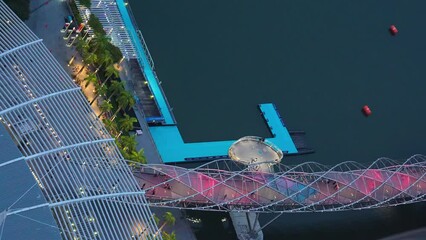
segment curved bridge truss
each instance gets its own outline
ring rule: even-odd
[[[318,212],[366,209],[398,205],[424,201],[426,192],[426,156],[420,155],[415,155],[402,163],[386,158],[380,158],[367,167],[355,162],[344,162],[330,168],[319,163],[309,162],[292,167],[279,164],[271,167],[271,173],[252,171],[253,167],[243,165],[228,159],[214,161],[193,169],[186,169],[174,166],[149,164],[150,165],[136,165],[133,171],[151,206],[173,207],[200,210],[225,211],[278,212]]]

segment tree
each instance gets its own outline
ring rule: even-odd
[[[118,108],[114,114],[112,118],[112,120],[114,120],[116,116],[121,109],[125,109],[128,107],[133,107],[135,103],[135,100],[134,100],[132,95],[126,91],[123,91],[117,99],[118,107]]]
[[[112,136],[113,135],[117,132],[117,123],[113,121],[112,121],[109,119],[103,119],[103,122],[106,128]],[[118,143],[117,145],[119,145]],[[120,143],[121,145],[121,142]]]
[[[111,86],[109,87],[110,93],[110,95],[108,99],[109,101],[113,95],[114,96],[116,94],[121,94],[122,91],[124,91],[124,83],[119,81],[112,81]]]
[[[124,118],[120,119],[119,124],[120,122],[120,129],[126,132],[127,132],[134,129],[133,128],[134,123],[138,122],[137,119],[126,114],[124,114]]]
[[[132,151],[129,155],[129,159],[135,162],[142,163],[142,164],[146,164],[147,162],[146,158],[144,154],[144,149],[142,149],[138,151]]]
[[[103,113],[108,112],[112,110],[113,106],[110,102],[106,101],[103,101],[101,105],[99,106],[101,110],[101,112],[98,116],[98,119]]]
[[[100,95],[105,95],[107,93],[108,89],[106,85],[102,84],[102,85],[96,88],[96,95],[92,101],[91,100],[90,105],[92,105]]]
[[[96,74],[92,73],[91,74],[90,72],[84,80],[86,81],[85,88],[87,88],[91,83],[96,84],[98,83],[98,78],[97,80]]]
[[[92,53],[93,54],[88,54],[88,55],[84,57],[84,62],[88,65],[96,63],[98,59],[97,55]]]
[[[134,135],[130,136],[121,136],[120,141],[122,147],[125,152],[131,152],[136,151],[136,148],[137,142]]]
[[[81,0],[79,1],[81,5],[86,7],[86,8],[90,9],[91,5],[91,0]]]
[[[109,42],[109,38],[105,35],[96,35],[96,36],[90,43],[91,46],[93,50],[92,53],[96,53],[98,56],[101,55],[102,52],[105,51],[106,46]]]
[[[174,225],[176,220],[172,213],[170,212],[165,212],[164,216],[163,214],[164,222],[161,226],[158,231],[161,232],[162,228],[164,228],[165,225]]]
[[[122,53],[119,48],[109,42],[108,42],[105,47],[105,50],[109,51],[112,55],[113,61],[114,63],[118,63],[122,58],[123,57]]]
[[[119,73],[118,70],[113,66],[115,65],[109,64],[111,65],[108,65],[105,71],[105,77],[108,77],[104,81],[101,86],[104,86],[113,75],[116,79],[119,75]],[[124,90],[124,85],[123,88]]]
[[[176,235],[174,231],[171,233],[170,234],[166,232],[162,232],[162,236],[163,240],[174,240],[178,239],[176,237]]]
[[[94,14],[90,14],[88,24],[93,30],[96,36],[97,35],[104,35],[106,34],[104,30],[102,25],[99,20]]]
[[[84,41],[82,37],[78,37],[76,46],[76,50],[81,52],[85,50],[88,51],[89,49],[89,45],[85,40]]]
[[[153,214],[153,218],[157,226],[159,224],[160,220],[156,215],[157,214]]]
[[[106,77],[108,78],[104,81],[107,82],[113,75],[116,79],[119,75],[119,72],[115,67],[113,64],[111,64],[107,66],[105,70],[105,77]]]
[[[98,68],[97,68],[95,72],[98,72],[101,67],[105,64],[105,65],[109,65],[113,63],[112,60],[113,62],[112,56],[110,52],[105,50],[103,53],[98,55],[98,62],[96,63],[100,64]]]

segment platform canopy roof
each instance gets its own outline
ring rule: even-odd
[[[114,141],[92,110],[80,89],[55,59],[40,39],[0,0],[0,124],[0,145],[2,146],[0,156],[0,233],[10,239],[34,239],[35,234],[47,234],[37,239],[113,239],[161,239],[160,235],[145,198],[131,172],[124,161]]]

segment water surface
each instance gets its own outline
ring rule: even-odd
[[[176,1],[132,0],[130,4],[155,62],[156,70],[179,125],[182,135],[186,141],[201,141],[234,139],[248,135],[268,136],[268,131],[256,107],[258,103],[275,102],[290,130],[306,130],[309,142],[317,153],[308,156],[287,158],[283,161],[288,164],[295,164],[307,161],[317,161],[330,166],[348,160],[367,163],[384,156],[396,159],[404,159],[416,153],[426,153],[423,138],[426,132],[425,90],[426,84],[424,66],[426,34],[424,30],[426,2],[422,1],[326,1],[284,1],[190,0]],[[329,214],[295,214],[285,215],[265,230],[266,239],[280,239],[285,236],[290,239],[300,234],[306,238],[336,236],[351,238],[377,238],[393,233],[426,225],[425,219],[418,212],[426,210],[425,206],[421,204],[398,208],[361,212],[352,212]],[[360,111],[364,104],[369,105],[373,112],[372,116],[365,118]],[[391,37],[387,28],[394,23],[401,32],[395,37]],[[204,226],[202,231],[214,233],[214,229]]]

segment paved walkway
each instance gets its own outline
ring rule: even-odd
[[[26,23],[36,34],[39,38],[43,39],[43,42],[58,61],[62,65],[63,69],[71,75],[76,73],[82,66],[81,57],[76,51],[75,47],[66,47],[66,42],[63,38],[64,33],[60,32],[65,23],[63,18],[71,14],[65,1],[56,1],[32,0],[30,3],[31,14],[29,19]],[[96,94],[94,91],[94,85],[90,84],[86,89],[84,79],[87,75],[86,69],[78,75],[78,82],[81,82],[82,91],[88,100],[88,103],[92,101]],[[92,108],[97,116],[101,112],[97,104],[97,102],[93,102]],[[76,57],[71,66],[68,66],[69,61],[76,53]]]
[[[45,4],[47,0],[31,0],[30,3],[31,14],[29,20],[25,21],[27,25],[39,38],[43,39],[43,42],[67,72],[71,74],[71,70],[67,65],[74,52],[72,48],[65,47],[66,42],[63,39],[63,35],[60,31],[64,25],[64,17],[69,16],[69,10],[65,1],[50,1]]]
[[[163,164],[160,155],[150,133],[145,117],[141,103],[137,102],[133,108],[135,112],[137,118],[140,124],[143,135],[137,135],[136,139],[138,143],[137,150],[144,149],[145,155],[148,163]],[[188,222],[185,218],[185,212],[178,209],[174,209],[158,208],[153,207],[152,210],[158,217],[162,217],[166,211],[172,212],[176,219],[176,223],[174,227],[167,226],[163,229],[167,232],[176,231],[177,239],[188,240],[195,240],[196,238]],[[120,73],[120,77],[123,82],[125,82],[125,87],[130,93],[135,94],[136,91],[133,87],[135,81],[143,81],[143,79],[135,79],[128,76],[134,76],[133,71],[128,62],[124,61],[122,63],[123,70]],[[137,72],[137,69],[133,70]],[[161,227],[161,221],[160,224]]]
[[[133,108],[135,112],[137,118],[141,126],[141,130],[143,131],[143,135],[137,135],[136,139],[138,143],[137,150],[144,149],[145,155],[148,162],[149,163],[162,164],[163,162],[151,135],[146,121],[145,120],[145,115],[143,111],[142,105],[140,102],[136,102],[135,106]],[[138,81],[143,81],[143,79],[134,79],[129,76],[134,76],[132,73],[133,71],[127,61],[123,61],[121,65],[122,65],[123,69],[120,73],[120,77],[123,82],[125,82],[125,87],[127,91],[134,95],[136,91],[133,87],[134,86],[133,82]],[[134,70],[137,71],[137,69]]]

